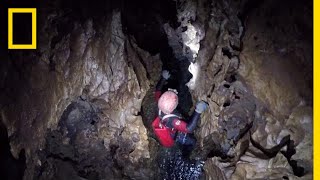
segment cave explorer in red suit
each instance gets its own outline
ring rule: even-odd
[[[152,125],[155,133],[161,144],[165,147],[172,147],[174,144],[174,142],[178,142],[181,145],[186,145],[192,148],[195,145],[196,141],[189,133],[193,133],[202,112],[206,110],[208,104],[203,101],[199,101],[196,105],[195,111],[194,111],[188,124],[184,121],[179,112],[177,112],[176,108],[178,104],[178,97],[175,92],[170,90],[165,92],[162,95],[161,92],[162,88],[165,83],[170,77],[170,73],[166,70],[162,71],[162,76],[156,86],[155,98],[158,103],[158,107],[159,111],[158,117],[153,121]]]

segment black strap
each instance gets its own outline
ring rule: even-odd
[[[168,128],[173,129],[173,127],[171,128],[167,126],[167,123],[171,121],[169,120],[174,120],[171,118],[176,118],[181,119],[181,117],[179,115],[175,114],[167,114],[162,117],[162,113],[160,109],[159,111],[159,115],[158,115],[160,119],[160,122]],[[169,121],[166,120],[168,119]]]

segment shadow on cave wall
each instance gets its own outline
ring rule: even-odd
[[[104,141],[98,135],[97,123],[99,123],[99,116],[98,118],[99,110],[94,105],[89,102],[79,99],[70,104],[63,113],[58,126],[58,130],[48,131],[46,138],[46,146],[44,150],[38,152],[42,165],[37,167],[35,174],[36,179],[52,179],[54,175],[58,179],[80,179],[85,178],[90,180],[93,179],[101,179],[107,175],[101,172],[115,174],[117,173],[112,173],[112,168],[117,167],[114,163],[113,156],[104,145]]]
[[[21,150],[19,154],[19,159],[14,158],[10,151],[10,147],[7,129],[6,128],[4,124],[3,125],[2,120],[0,117],[0,168],[0,175],[1,179],[8,180],[19,180],[23,178],[24,172],[26,167],[26,163],[25,150]]]

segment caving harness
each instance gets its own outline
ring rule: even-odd
[[[182,118],[175,114],[168,114],[164,116],[161,119],[161,110],[159,110],[159,114],[154,120],[152,123],[152,126],[155,134],[160,142],[162,146],[170,148],[171,147],[174,145],[174,142],[177,130],[173,129],[175,128],[170,128],[166,126],[167,121],[168,123],[169,118],[171,118],[175,117],[180,119]]]

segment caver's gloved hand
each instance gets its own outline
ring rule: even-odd
[[[163,70],[162,73],[161,77],[156,86],[156,91],[161,91],[162,89],[162,88],[166,82],[170,77],[171,76],[168,70]]]
[[[190,122],[187,126],[188,127],[186,127],[189,133],[190,133],[194,130],[196,126],[198,121],[200,118],[201,113],[207,109],[208,105],[207,103],[203,101],[199,101],[196,105],[195,111],[194,112],[191,117]]]
[[[203,101],[199,101],[196,105],[196,109],[195,110],[196,112],[201,114],[201,113],[207,109],[208,105],[207,103]]]
[[[168,70],[163,70],[162,73],[162,77],[167,80],[169,79],[171,75],[170,74]]]

